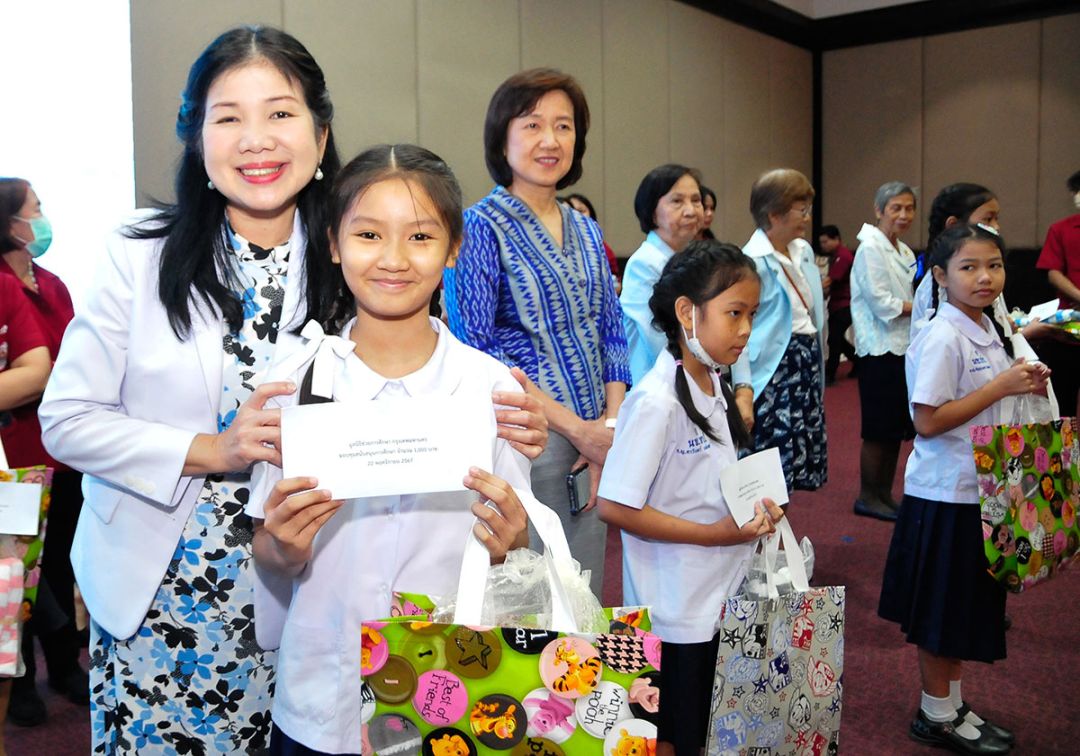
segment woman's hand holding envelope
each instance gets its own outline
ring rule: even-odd
[[[520,368],[511,368],[511,374],[522,386],[525,392],[506,392],[498,391],[493,393],[494,404],[510,406],[517,409],[496,409],[497,436],[508,441],[512,447],[530,459],[537,459],[546,447],[548,436],[548,422],[540,400],[528,393],[532,383]]]

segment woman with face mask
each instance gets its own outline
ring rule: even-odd
[[[49,548],[43,556],[41,592],[55,600],[39,600],[33,617],[24,629],[22,645],[26,674],[13,683],[9,720],[23,726],[37,725],[45,721],[46,707],[35,688],[34,636],[39,638],[46,662],[50,686],[79,704],[88,702],[87,676],[78,663],[80,640],[74,624],[74,580],[69,555],[82,502],[81,474],[51,457],[43,448],[38,417],[39,399],[11,409],[9,422],[0,424],[0,431],[11,465],[18,467],[46,464],[54,470],[48,533]],[[65,329],[74,315],[69,291],[59,278],[37,263],[52,244],[52,226],[42,211],[41,203],[30,182],[20,178],[0,178],[0,275],[16,283],[27,300],[49,352],[50,362],[55,361]]]

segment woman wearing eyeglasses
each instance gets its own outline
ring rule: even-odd
[[[764,173],[751,188],[750,207],[757,229],[742,250],[755,261],[761,280],[760,302],[749,342],[731,371],[736,399],[741,415],[753,434],[754,449],[779,447],[788,489],[815,490],[827,481],[827,451],[823,401],[824,393],[823,333],[824,329],[824,296],[811,245],[803,238],[809,231],[814,189],[804,174],[792,169],[777,169]]]

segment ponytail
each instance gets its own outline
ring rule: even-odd
[[[684,295],[699,308],[731,286],[748,277],[758,278],[754,262],[734,245],[709,239],[692,241],[682,252],[672,257],[665,266],[649,300],[649,307],[653,314],[652,326],[667,336],[667,350],[676,358],[675,390],[677,399],[689,418],[707,437],[719,443],[719,438],[708,419],[699,412],[693,402],[688,380],[681,359],[682,328],[675,314],[675,301]],[[719,382],[722,395],[727,405],[726,418],[731,435],[737,446],[744,447],[751,445],[751,437],[736,406],[733,393],[726,381],[721,378]]]

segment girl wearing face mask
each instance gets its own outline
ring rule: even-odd
[[[824,299],[820,276],[810,244],[804,238],[809,230],[815,192],[807,177],[794,169],[776,169],[763,174],[751,188],[750,207],[757,229],[742,250],[754,260],[762,282],[760,306],[749,343],[732,369],[736,403],[746,425],[753,428],[753,449],[779,448],[788,489],[816,490],[827,480],[827,453],[824,411]]]
[[[44,464],[54,468],[48,547],[43,557],[41,591],[52,598],[39,602],[34,618],[25,626],[22,641],[26,674],[14,682],[9,720],[26,727],[44,722],[47,710],[35,687],[34,636],[39,638],[46,660],[50,685],[76,703],[87,702],[87,676],[79,664],[80,639],[74,623],[74,580],[69,555],[82,502],[81,474],[50,456],[43,447],[38,412],[40,401],[36,400],[11,409],[10,421],[0,431],[11,464],[18,467]],[[51,362],[57,358],[64,333],[73,316],[72,300],[66,287],[59,278],[37,263],[52,244],[52,226],[42,211],[41,203],[30,182],[19,178],[0,178],[0,274],[19,285],[46,341]]]
[[[654,321],[666,337],[667,347],[625,401],[599,490],[601,518],[623,531],[623,603],[650,605],[654,631],[663,639],[661,664],[665,689],[660,710],[657,754],[698,754],[705,744],[717,648],[717,632],[725,600],[739,588],[757,537],[772,532],[783,511],[768,499],[759,503],[756,517],[741,528],[735,524],[720,489],[719,472],[737,460],[737,451],[750,441],[728,385],[718,374],[720,366],[732,364],[747,346],[760,291],[760,280],[753,261],[733,245],[707,240],[693,242],[665,265],[649,302]]]

